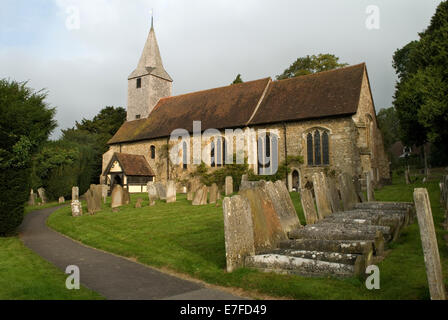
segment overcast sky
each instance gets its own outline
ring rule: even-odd
[[[74,121],[92,117],[105,106],[126,106],[127,94],[127,77],[136,67],[150,27],[150,10],[154,9],[156,32],[165,68],[174,80],[174,95],[231,84],[238,73],[247,81],[281,74],[297,57],[321,53],[332,53],[348,64],[366,62],[372,86],[377,110],[391,105],[396,78],[392,64],[392,56],[395,50],[416,39],[427,26],[441,0],[212,0],[0,0],[0,77],[29,82],[30,86],[36,89],[46,88],[49,92],[48,103],[57,108],[57,119],[59,126],[53,137],[58,137],[61,129],[74,126]],[[366,20],[376,28],[374,11],[366,11],[371,4],[379,9],[379,29],[366,28]]]

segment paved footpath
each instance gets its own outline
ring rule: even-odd
[[[102,251],[87,247],[59,234],[46,226],[46,221],[49,215],[58,208],[50,208],[34,212],[27,215],[19,230],[21,238],[25,245],[42,257],[64,271],[68,265],[77,265],[80,269],[80,280],[83,285],[97,292],[106,298],[112,300],[227,300],[233,300],[241,298],[222,291],[208,288],[196,283],[165,274],[151,268]]]

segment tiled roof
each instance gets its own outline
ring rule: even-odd
[[[365,63],[357,65],[281,81],[272,81],[268,78],[229,86],[161,99],[147,119],[143,119],[124,123],[108,144],[113,144],[167,137],[176,129],[185,129],[192,133],[193,121],[202,121],[202,131],[212,128],[219,129],[242,127],[250,125],[348,115],[356,113],[358,107],[365,67]]]
[[[156,176],[144,156],[139,155],[135,155],[120,153],[115,153],[111,161],[118,160],[124,173],[128,176]]]

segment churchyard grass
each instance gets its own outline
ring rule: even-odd
[[[10,237],[8,238],[0,238],[0,300],[85,300],[102,299],[100,295],[83,287],[79,290],[68,290],[65,285],[67,275],[25,247],[18,237]]]
[[[185,274],[212,284],[245,289],[255,297],[261,294],[270,296],[297,299],[429,299],[429,295],[419,232],[417,222],[404,229],[398,241],[389,248],[386,259],[378,265],[380,269],[381,290],[367,290],[363,279],[308,278],[260,272],[243,268],[230,274],[225,272],[225,251],[222,207],[211,205],[192,207],[184,195],[178,195],[177,202],[169,204],[158,201],[156,207],[148,207],[147,195],[132,195],[133,205],[139,197],[145,199],[143,208],[137,210],[131,205],[122,207],[118,213],[113,213],[107,204],[102,211],[94,216],[71,217],[70,207],[60,209],[49,218],[48,223],[50,227],[88,245],[136,260],[144,264]],[[412,201],[414,187],[428,187],[436,227],[445,279],[447,279],[448,257],[447,247],[443,240],[443,232],[440,226],[443,218],[443,213],[440,207],[437,179],[433,179],[427,184],[417,183],[406,187],[402,179],[375,192],[378,201]],[[303,224],[304,219],[298,195],[293,193],[293,201]]]

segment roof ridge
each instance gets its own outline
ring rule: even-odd
[[[232,84],[225,86],[218,87],[207,89],[196,91],[168,97],[164,97],[159,100],[159,102],[173,98],[176,98],[190,95],[208,92],[210,91],[223,89],[232,87],[237,86],[242,86],[248,84],[254,83],[255,82],[262,81],[271,80],[271,77],[267,77],[259,79],[258,79],[245,82],[237,84]]]
[[[340,71],[353,68],[359,67],[363,65],[365,66],[367,64],[364,62],[354,65],[351,65],[339,68],[328,70],[310,74],[298,76],[291,78],[284,79],[272,81],[275,82],[284,82],[300,78],[311,77],[333,72]]]

